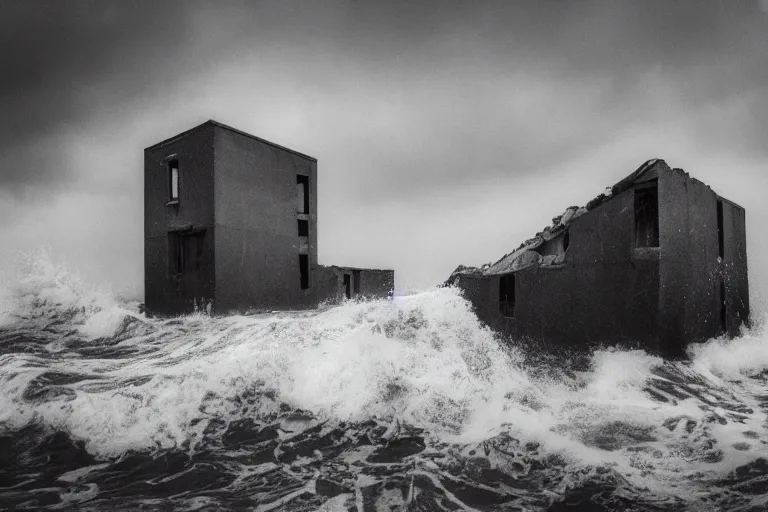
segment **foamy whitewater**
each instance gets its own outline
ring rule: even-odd
[[[505,343],[481,325],[457,290],[448,288],[387,300],[352,302],[319,311],[265,315],[216,317],[198,314],[172,319],[149,319],[138,312],[138,304],[120,302],[107,293],[93,291],[45,257],[35,257],[0,289],[0,509],[177,510],[703,510],[768,510],[768,345],[763,328],[756,328],[733,340],[712,340],[691,349],[689,362],[672,362],[638,351],[601,350],[588,355],[587,364],[547,359],[529,347]]]

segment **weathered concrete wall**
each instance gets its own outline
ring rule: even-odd
[[[697,180],[688,177],[688,217],[687,236],[689,244],[689,266],[688,275],[689,283],[686,295],[686,343],[703,341],[719,333],[718,295],[719,291],[718,276],[718,257],[717,196],[708,186]]]
[[[340,272],[334,267],[330,267],[322,265],[318,265],[316,276],[317,297],[319,302],[336,303],[343,300],[342,279]]]
[[[553,343],[564,343],[570,346],[603,343],[617,343],[657,350],[658,260],[651,254],[640,259],[635,257],[633,240],[634,226],[634,190],[628,190],[574,222],[570,228],[570,245],[566,253],[565,269],[534,268],[517,274],[517,302],[519,306],[519,319],[507,320],[507,330],[517,337],[534,337]]]
[[[388,270],[361,269],[359,274],[360,282],[359,295],[366,297],[370,297],[383,298],[388,296],[389,292],[394,289],[394,270]]]
[[[749,326],[750,315],[745,221],[745,212],[743,208],[723,199],[724,256],[721,267],[726,289],[726,308],[727,330],[729,335],[737,335],[739,329],[744,322]]]
[[[636,257],[633,250],[634,214],[634,190],[628,190],[574,221],[570,228],[570,243],[563,268],[533,267],[516,272],[515,309],[514,318],[503,317],[499,305],[499,275],[484,278],[460,277],[459,285],[475,306],[479,318],[495,329],[519,339],[531,338],[550,345],[580,347],[602,343],[621,343],[657,351],[658,259],[651,256]]]
[[[177,140],[147,148],[144,153],[144,191],[145,253],[145,302],[148,314],[178,314],[192,311],[195,303],[199,304],[209,302],[213,299],[215,290],[214,261],[214,234],[213,127],[205,126]],[[187,228],[206,229],[201,270],[197,272],[179,277],[170,275],[168,232]],[[173,155],[179,164],[179,205],[165,206],[169,199],[168,188],[168,157]]]
[[[222,312],[233,310],[266,309],[295,309],[313,307],[317,302],[317,183],[316,162],[300,155],[217,126],[214,133],[215,145],[215,160],[216,291],[215,311]],[[300,289],[299,245],[297,219],[296,178],[298,174],[309,176],[310,192],[310,214],[303,217],[309,221],[310,288],[305,290]]]
[[[686,278],[688,282],[686,293],[685,339],[684,344],[705,340],[717,334],[719,327],[718,300],[719,287],[718,280],[718,263],[719,251],[717,219],[717,195],[705,184],[686,175],[687,181],[688,226],[678,226],[679,237],[688,241]],[[676,169],[672,173],[682,172]],[[667,261],[663,260],[662,265]]]
[[[498,276],[489,277],[468,275],[460,275],[457,282],[457,286],[461,289],[464,297],[471,302],[478,318],[496,330],[503,328],[503,317],[498,311],[499,307],[498,290]],[[491,290],[492,281],[494,281],[496,293],[492,295]]]
[[[689,231],[688,213],[689,209],[687,194],[687,181],[681,173],[673,172],[668,168],[658,179],[659,203],[659,230],[660,256],[663,262],[660,266],[660,297],[658,307],[660,311],[660,337],[663,344],[672,350],[679,352],[686,337],[686,297],[690,272],[690,245],[686,237]],[[717,239],[715,233],[715,244]]]
[[[661,175],[659,181],[661,260],[660,310],[662,315],[661,334],[664,343],[673,355],[682,355],[687,343],[704,341],[721,334],[720,315],[720,279],[726,284],[727,332],[732,335],[736,333],[742,318],[748,318],[748,287],[746,273],[746,244],[743,209],[723,200],[725,259],[720,263],[717,210],[718,196],[709,187],[677,168]]]

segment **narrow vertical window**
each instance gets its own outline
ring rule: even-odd
[[[722,200],[717,200],[717,218],[718,240],[719,256],[722,260],[724,257],[724,225],[723,208],[723,204]]]
[[[309,258],[307,254],[299,254],[300,280],[300,285],[301,289],[309,289]]]
[[[505,317],[514,317],[515,303],[515,278],[514,274],[502,275],[499,281],[499,298],[500,310]]]
[[[353,291],[355,296],[358,296],[360,293],[360,281],[361,271],[359,270],[354,270],[353,273]]]
[[[639,188],[635,190],[634,206],[635,208],[635,237],[636,247],[659,247],[659,220],[658,197],[658,188],[655,184],[651,187]]]
[[[309,202],[309,177],[305,175],[297,175],[296,179],[297,187],[296,185],[297,195],[297,213],[310,213]]]
[[[169,195],[169,201],[178,201],[179,195],[178,193],[179,189],[179,171],[178,160],[172,160],[168,162],[168,173]]]

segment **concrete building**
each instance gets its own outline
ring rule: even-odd
[[[680,169],[672,169],[662,160],[651,160],[583,208],[572,207],[553,220],[553,224],[498,261],[479,268],[459,267],[447,281],[460,287],[476,309],[478,317],[494,329],[517,339],[531,339],[550,346],[580,347],[601,344],[620,344],[672,356],[683,355],[685,345],[726,333],[733,336],[750,317],[744,208],[722,197]]]
[[[208,122],[144,149],[145,203],[145,303],[149,314],[181,314],[202,307],[216,312],[312,308],[325,299],[318,288],[317,191],[317,162],[314,158],[213,121]],[[393,287],[394,274],[390,270],[389,290]]]

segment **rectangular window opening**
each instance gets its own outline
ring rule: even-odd
[[[514,317],[515,303],[515,274],[508,274],[501,277],[499,283],[499,294],[500,310],[505,317]]]
[[[168,163],[168,173],[169,195],[169,201],[178,201],[179,195],[179,169],[178,160],[170,160]]]
[[[309,224],[307,220],[298,220],[298,236],[303,237],[308,237],[309,235]]]
[[[299,254],[300,280],[300,285],[301,289],[309,289],[309,259],[308,255],[304,254]]]
[[[635,235],[636,247],[659,247],[659,220],[658,197],[658,186],[654,185],[653,187],[641,188],[635,190],[634,206],[635,210]]]
[[[569,233],[567,229],[563,234],[548,241],[545,241],[533,250],[543,256],[558,255],[562,255],[567,249],[570,243]]]
[[[717,200],[717,220],[718,238],[719,256],[722,260],[724,257],[724,227],[723,208],[723,204],[722,200]]]
[[[297,175],[296,179],[297,187],[297,212],[308,214],[310,209],[309,205],[310,201],[309,194],[309,176],[305,175]]]

